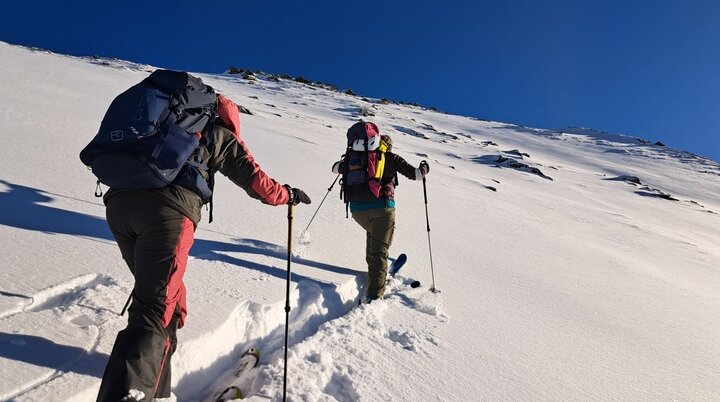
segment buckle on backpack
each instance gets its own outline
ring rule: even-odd
[[[122,141],[124,138],[124,132],[121,130],[115,130],[110,133],[110,137],[111,141],[116,142]]]

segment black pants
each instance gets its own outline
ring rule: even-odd
[[[194,227],[192,221],[167,205],[162,200],[143,192],[123,192],[115,195],[107,203],[107,221],[120,249],[122,255],[135,279],[132,302],[128,311],[128,326],[119,332],[102,380],[97,401],[118,401],[138,391],[145,395],[141,400],[169,397],[171,380],[170,363],[177,344],[176,330],[183,325],[186,312],[183,278],[193,237]]]

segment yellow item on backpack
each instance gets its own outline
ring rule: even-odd
[[[385,141],[381,141],[378,150],[380,152],[380,156],[379,160],[377,164],[376,171],[374,177],[376,179],[381,179],[384,171],[385,161],[385,153],[388,149],[388,147]]]

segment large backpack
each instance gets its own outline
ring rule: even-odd
[[[174,182],[194,190],[207,203],[213,191],[197,169],[208,169],[200,162],[199,147],[202,130],[216,118],[217,95],[211,87],[206,85],[198,78],[186,73],[166,70],[157,70],[144,80],[117,96],[110,105],[93,140],[81,151],[80,158],[85,165],[91,168],[99,182],[116,189],[152,189],[164,187]]]
[[[384,195],[382,191],[382,180],[385,163],[385,153],[388,147],[381,139],[378,127],[374,123],[361,121],[348,128],[347,134],[347,149],[344,155],[347,167],[342,179],[341,190],[345,202],[369,202],[377,199]]]

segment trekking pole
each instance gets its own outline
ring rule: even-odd
[[[433,262],[430,235],[430,230],[428,210],[426,179],[427,178],[423,177],[423,186],[425,207],[427,227],[428,240],[429,248],[430,259],[432,280],[432,286],[430,289],[431,292],[436,293],[441,293],[435,286],[435,282]]]
[[[284,363],[283,392],[283,401],[286,402],[287,380],[287,371],[288,349],[289,325],[290,299],[291,268],[292,256],[292,232],[293,210],[292,200],[288,207],[288,242],[287,271],[286,294],[285,314],[286,316],[285,332]]]
[[[320,208],[331,191],[338,180],[341,174],[338,174],[332,184],[328,189],[328,191],[322,200],[320,204],[311,219],[304,231],[305,233],[308,230],[315,217],[319,211]]]

